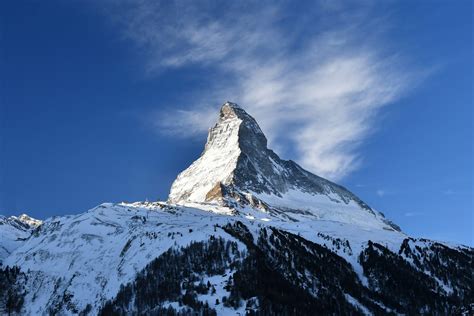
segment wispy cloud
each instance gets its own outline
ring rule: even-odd
[[[407,212],[403,215],[405,215],[405,217],[410,217],[421,216],[425,214],[422,212]]]
[[[391,52],[382,47],[390,47],[384,39],[383,31],[387,26],[387,20],[373,14],[373,6],[369,2],[352,8],[343,2],[322,1],[312,9],[295,7],[294,3],[278,2],[272,6],[240,2],[220,7],[216,2],[185,3],[142,0],[138,2],[127,2],[114,10],[113,18],[118,22],[125,37],[132,40],[146,55],[146,70],[152,73],[171,69],[189,67],[206,67],[212,74],[206,79],[210,88],[188,91],[187,98],[191,95],[194,101],[181,108],[158,114],[160,118],[154,123],[162,132],[184,137],[202,134],[210,127],[218,104],[230,100],[240,104],[259,121],[272,146],[316,173],[334,180],[344,177],[359,166],[362,158],[359,149],[361,144],[375,129],[380,109],[398,99],[406,93],[419,75],[407,67],[403,57],[396,51]]]
[[[442,194],[447,195],[454,195],[458,193],[454,190],[450,189],[445,189],[447,190],[444,190],[443,189]]]

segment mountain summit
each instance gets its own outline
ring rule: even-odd
[[[373,210],[353,193],[341,186],[311,173],[292,161],[282,160],[277,154],[267,147],[267,139],[255,119],[236,103],[226,102],[220,109],[218,122],[210,129],[204,151],[198,160],[180,174],[172,185],[168,202],[183,205],[191,203],[212,203],[236,208],[248,206],[255,207],[267,212],[277,213],[284,217],[290,217],[294,214],[303,214],[321,219],[349,222],[353,221],[366,222],[373,224],[379,223],[389,229],[399,230],[398,226],[385,219],[382,214]]]

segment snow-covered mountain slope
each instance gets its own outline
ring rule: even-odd
[[[43,223],[39,220],[32,218],[25,214],[23,214],[17,217],[15,216],[6,217],[0,215],[0,263],[14,250],[20,246],[31,234],[34,229]]]
[[[390,222],[380,213],[372,209],[358,197],[343,187],[306,171],[294,162],[282,160],[271,150],[267,148],[267,139],[254,119],[235,103],[227,102],[221,108],[218,121],[214,127],[210,129],[204,151],[199,159],[179,175],[172,185],[168,202],[183,205],[191,203],[217,203],[223,205],[243,206],[248,205],[259,208],[266,212],[279,212],[290,218],[295,214],[304,214],[322,220],[364,224],[371,226],[377,225],[389,229],[400,230],[398,226]]]
[[[250,208],[235,215],[229,215],[232,211],[225,206],[213,205],[204,205],[201,209],[181,206],[172,206],[159,202],[154,203],[114,204],[103,204],[83,214],[52,218],[44,222],[25,243],[5,260],[5,265],[18,266],[27,271],[31,271],[28,286],[30,290],[26,297],[27,304],[25,312],[29,314],[45,314],[62,302],[66,292],[69,300],[65,312],[78,312],[84,310],[89,303],[95,312],[107,300],[113,298],[120,289],[120,285],[131,281],[139,271],[160,254],[172,247],[185,246],[192,242],[208,240],[212,236],[238,242],[240,250],[247,249],[243,244],[216,226],[221,227],[241,221],[257,239],[261,227],[275,227],[300,235],[307,239],[327,246],[340,254],[355,266],[357,273],[362,276],[362,268],[357,263],[357,255],[366,245],[367,240],[371,239],[397,251],[406,236],[398,232],[375,227],[371,230],[352,224],[339,223],[326,221],[304,220],[304,215],[300,215],[299,222],[290,221]],[[343,240],[350,240],[352,253],[342,248],[338,251],[332,242],[339,238]]]
[[[183,315],[252,315],[260,313],[266,315],[363,314],[368,315],[399,314],[454,314],[469,310],[470,303],[474,302],[474,249],[467,247],[411,238],[345,188],[310,173],[293,162],[282,160],[266,146],[266,139],[254,119],[238,106],[228,102],[221,109],[218,123],[210,131],[205,150],[199,159],[177,177],[172,186],[168,202],[104,203],[82,214],[50,218],[41,223],[28,218],[0,218],[5,224],[0,226],[0,246],[6,249],[4,263],[8,268],[0,270],[0,313],[17,313],[27,315],[172,315],[178,311]]]
[[[66,292],[69,298],[68,306],[63,308],[63,312],[74,313],[85,309],[87,304],[91,304],[96,312],[101,303],[115,295],[122,284],[132,280],[138,271],[144,268],[148,262],[171,247],[181,245],[186,245],[193,241],[208,239],[211,234],[219,234],[213,231],[213,224],[220,221],[212,213],[191,209],[178,209],[160,203],[144,204],[135,205],[119,204],[103,204],[83,214],[49,219],[37,230],[24,246],[17,250],[5,261],[5,265],[15,265],[31,272],[28,286],[30,290],[26,297],[27,304],[25,312],[32,315],[47,314],[63,301]]]
[[[296,222],[249,208],[246,212],[232,213],[227,207],[218,205],[204,205],[200,208],[169,205],[163,202],[153,203],[103,204],[82,214],[71,216],[57,217],[46,220],[22,246],[14,251],[5,261],[5,265],[21,267],[22,271],[29,271],[25,286],[28,290],[25,295],[25,303],[21,312],[28,315],[67,314],[77,314],[83,311],[96,315],[106,302],[116,298],[123,284],[129,284],[155,259],[170,249],[186,247],[196,242],[208,242],[218,237],[236,244],[239,252],[248,254],[254,246],[225,227],[241,227],[249,232],[257,247],[263,247],[263,242],[272,242],[272,237],[262,238],[263,230],[270,235],[273,228],[307,242],[323,246],[325,250],[317,249],[337,256],[339,261],[346,263],[354,275],[356,284],[369,288],[371,277],[364,270],[364,264],[360,259],[360,254],[366,251],[370,241],[399,258],[398,254],[403,247],[405,263],[415,266],[413,271],[424,271],[425,267],[413,265],[413,257],[417,258],[420,254],[411,255],[407,248],[423,252],[421,246],[430,248],[433,242],[408,239],[404,234],[396,231],[329,221],[305,220],[304,215]],[[245,309],[215,303],[216,299],[222,301],[222,297],[231,295],[231,289],[225,287],[228,277],[237,271],[233,264],[227,264],[225,272],[218,274],[201,274],[199,280],[216,288],[218,293],[198,295],[197,300],[208,302],[210,308],[217,310],[219,315],[234,315],[238,311],[245,314]],[[448,290],[461,281],[453,281],[448,278],[436,278],[436,286]],[[283,244],[267,245],[261,250],[270,253],[268,247],[289,254],[298,250],[289,248]],[[288,279],[301,287],[309,287],[307,283],[315,277],[308,274],[307,278]],[[292,275],[291,267],[279,262],[278,267],[283,275]],[[179,310],[177,302],[170,301],[163,306],[173,306]],[[344,304],[353,302],[353,296],[347,296]],[[450,248],[455,254],[465,248]],[[440,248],[446,246],[436,243]],[[431,249],[426,253],[435,253]]]

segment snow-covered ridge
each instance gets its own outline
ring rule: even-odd
[[[6,217],[0,215],[0,263],[17,248],[21,246],[24,242],[31,234],[34,229],[42,224],[43,221],[32,218],[25,214],[18,216],[14,216]]]
[[[18,217],[13,216],[10,218],[18,219],[19,221],[28,225],[32,228],[35,228],[41,225],[43,221],[31,217],[26,214],[22,214]]]
[[[192,207],[170,205],[165,202],[138,202],[134,203],[104,203],[82,214],[49,218],[21,246],[16,248],[4,261],[5,265],[21,267],[25,271],[31,271],[28,286],[30,290],[26,297],[25,313],[29,315],[38,315],[47,314],[47,309],[62,301],[63,297],[56,293],[67,293],[71,298],[70,306],[80,311],[86,308],[87,304],[93,303],[92,311],[96,313],[104,301],[113,298],[117,293],[121,285],[131,281],[149,262],[171,247],[187,246],[194,241],[204,241],[214,236],[237,241],[222,230],[215,228],[240,221],[248,227],[256,240],[262,227],[275,227],[300,235],[308,240],[327,245],[331,250],[334,246],[332,240],[327,237],[349,240],[355,253],[351,254],[335,248],[343,257],[354,265],[356,271],[361,274],[361,269],[357,262],[357,252],[364,248],[369,238],[397,250],[406,236],[398,232],[386,230],[376,226],[369,228],[356,223],[348,224],[310,219],[303,214],[294,214],[295,222],[275,214],[264,213],[249,207],[241,209],[238,213],[231,213],[229,208],[215,204],[196,204]],[[241,250],[246,248],[239,243]]]
[[[22,214],[19,216],[13,216],[7,217],[0,215],[0,225],[11,225],[18,228],[19,229],[25,230],[26,229],[35,228],[42,224],[42,220],[39,220],[31,217],[26,214]]]
[[[24,271],[29,271],[25,304],[23,312],[28,315],[47,315],[50,308],[57,308],[57,313],[76,314],[91,305],[91,314],[96,314],[104,303],[117,295],[121,285],[132,281],[138,273],[151,261],[169,249],[186,246],[193,242],[205,241],[217,237],[236,242],[241,251],[246,251],[246,246],[221,229],[229,224],[242,223],[257,241],[262,229],[277,228],[323,246],[347,261],[364,285],[368,285],[358,255],[366,248],[369,241],[382,245],[394,253],[398,253],[407,238],[405,234],[382,227],[375,221],[370,225],[356,218],[350,222],[325,220],[303,213],[291,213],[292,220],[275,212],[266,213],[252,207],[246,206],[233,213],[229,207],[211,203],[195,203],[193,207],[171,205],[165,202],[136,202],[132,203],[104,203],[82,214],[50,218],[43,223],[26,241],[6,258],[5,265],[18,266]],[[215,307],[223,314],[235,315],[235,310],[220,305]],[[230,295],[223,289],[219,295]],[[211,279],[212,284],[223,283]],[[422,246],[430,242],[417,242]],[[64,304],[64,298],[68,296],[68,303]]]

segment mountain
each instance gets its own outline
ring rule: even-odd
[[[192,205],[192,203],[213,203],[238,209],[248,206],[259,209],[285,219],[296,220],[302,216],[314,219],[331,220],[347,223],[356,222],[361,225],[374,226],[401,231],[398,226],[385,219],[382,214],[373,210],[359,198],[343,187],[308,172],[294,162],[282,160],[271,150],[267,148],[267,139],[254,119],[235,103],[227,102],[221,107],[218,123],[210,130],[203,154],[188,168],[179,175],[172,185],[168,202],[185,205]]]
[[[30,236],[32,231],[42,223],[42,221],[32,218],[25,214],[23,214],[17,217],[15,216],[6,217],[0,215],[0,263],[12,252],[17,248]]]
[[[7,248],[10,239],[1,238],[1,246],[7,249],[0,274],[0,313],[30,315],[360,315],[424,314],[443,315],[472,313],[474,298],[474,248],[409,237],[397,226],[345,188],[304,170],[294,162],[282,160],[267,147],[267,140],[255,120],[236,104],[228,102],[221,107],[217,124],[210,130],[205,148],[200,158],[178,176],[171,188],[168,202],[104,203],[84,213],[47,219],[35,228],[24,221],[23,237],[13,247]]]

